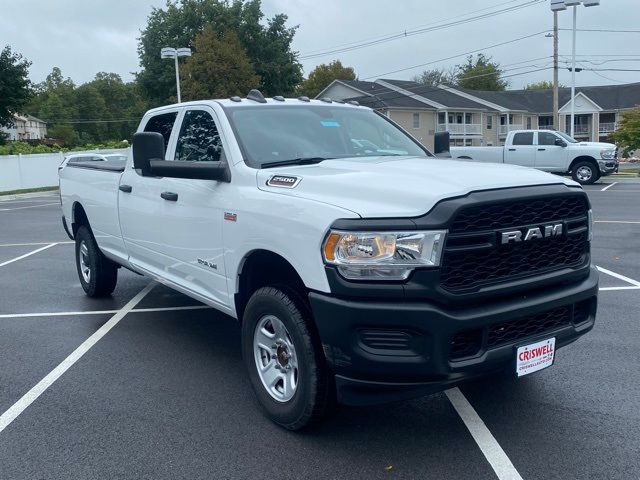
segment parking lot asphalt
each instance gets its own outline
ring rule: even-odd
[[[518,380],[508,377],[485,379],[461,386],[459,390],[475,417],[466,417],[445,393],[406,402],[367,408],[342,408],[318,428],[300,433],[285,432],[264,417],[255,402],[241,361],[238,322],[158,284],[114,326],[78,356],[79,347],[99,335],[119,311],[151,283],[145,278],[120,269],[118,287],[110,299],[87,299],[78,282],[71,243],[60,225],[60,208],[55,194],[0,202],[0,479],[175,478],[435,478],[439,479],[542,478],[640,478],[640,318],[640,180],[608,180],[586,187],[596,219],[592,259],[602,270],[598,317],[594,331],[558,352],[554,367]],[[14,411],[11,423],[2,422]]]

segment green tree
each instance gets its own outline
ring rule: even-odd
[[[619,127],[612,135],[612,137],[617,144],[624,150],[625,154],[636,150],[640,150],[640,107],[636,107],[636,108],[623,113]]]
[[[278,14],[264,23],[260,0],[169,0],[165,8],[154,8],[148,19],[147,25],[141,34],[138,49],[142,69],[136,77],[144,97],[154,106],[174,102],[176,93],[174,67],[172,62],[160,58],[160,50],[164,47],[193,47],[196,35],[210,25],[221,38],[228,30],[236,33],[250,60],[253,69],[260,78],[260,87],[265,95],[290,94],[302,80],[301,67],[296,58],[296,52],[291,51],[291,45],[296,28],[288,28],[286,15]]]
[[[184,92],[185,100],[197,100],[215,98],[224,98],[236,95],[244,95],[252,88],[258,87],[261,79],[255,74],[247,55],[235,32],[229,31],[220,38],[211,26],[195,37],[195,53],[187,60],[183,69],[182,87]]]
[[[488,57],[483,54],[478,54],[475,58],[471,55],[467,57],[467,63],[458,66],[457,81],[457,85],[464,88],[475,90],[503,91],[509,86],[509,82],[501,78],[503,73],[498,62],[491,62],[491,57]]]
[[[345,67],[339,60],[335,60],[327,64],[322,64],[317,66],[301,84],[299,90],[300,94],[305,95],[311,98],[315,97],[334,80],[356,80],[355,70],[351,67]]]
[[[0,126],[8,126],[12,124],[13,114],[20,113],[30,97],[30,90],[31,84],[28,78],[28,68],[32,64],[17,53],[12,53],[10,46],[6,46],[0,54]]]
[[[552,89],[553,87],[553,82],[551,81],[541,81],[537,82],[531,83],[525,86],[525,90],[533,90],[548,89]],[[564,85],[559,84],[559,88],[564,88]]]
[[[412,80],[423,85],[433,87],[440,85],[452,86],[456,84],[456,73],[455,69],[451,69],[447,70],[443,68],[437,69],[427,70],[418,75],[414,76]]]

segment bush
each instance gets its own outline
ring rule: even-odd
[[[129,143],[125,140],[121,141],[110,141],[100,144],[89,144],[80,146],[76,146],[72,148],[64,148],[57,145],[47,146],[49,145],[32,145],[28,143],[19,141],[15,142],[9,142],[4,145],[0,145],[0,155],[34,154],[66,152],[92,150],[107,149],[120,149],[129,147]]]

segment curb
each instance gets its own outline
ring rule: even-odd
[[[29,198],[46,197],[53,196],[57,197],[59,190],[49,190],[51,191],[33,192],[20,194],[6,195],[0,195],[0,203],[6,201],[14,200],[18,199]]]

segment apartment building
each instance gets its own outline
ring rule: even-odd
[[[0,131],[6,135],[7,139],[11,141],[28,140],[37,140],[46,138],[47,132],[47,123],[37,118],[30,115],[13,115],[13,125],[8,127],[1,127]]]
[[[536,90],[480,91],[444,86],[429,87],[412,81],[382,79],[372,82],[355,80],[351,81],[335,80],[317,96],[341,100],[356,100],[361,104],[376,109],[401,125],[428,148],[432,149],[434,133],[446,131],[450,132],[452,145],[461,146],[502,145],[510,130],[526,129],[551,128],[553,124],[553,95],[551,89]],[[616,128],[623,112],[640,105],[640,82],[622,85],[576,87],[574,125],[575,139],[585,141],[607,141]],[[570,134],[571,93],[569,88],[560,88],[559,93],[560,129]]]

